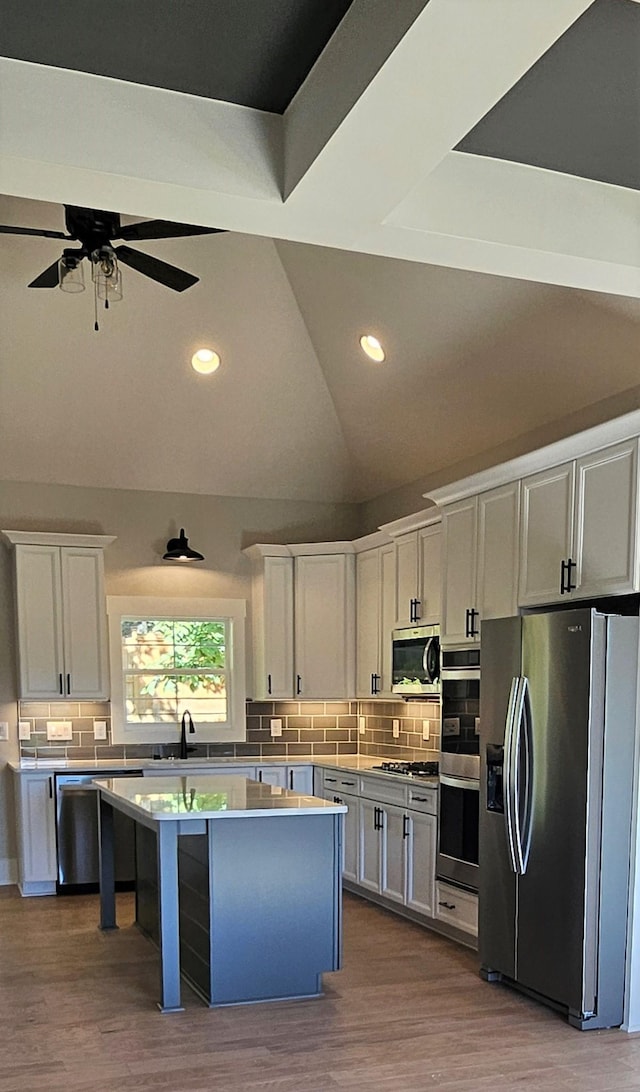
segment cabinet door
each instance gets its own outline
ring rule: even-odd
[[[427,625],[438,624],[441,620],[441,593],[442,585],[441,552],[442,530],[440,525],[424,527],[418,533],[418,540],[420,583],[418,591],[420,602],[418,606],[418,619],[421,624]]]
[[[529,605],[554,602],[561,599],[560,586],[562,561],[572,557],[574,493],[575,483],[574,463],[568,463],[522,480],[522,504],[520,546],[519,605]]]
[[[357,881],[361,886],[379,893],[381,885],[381,835],[383,831],[379,829],[380,806],[367,799],[359,799],[359,836],[358,877]]]
[[[576,520],[575,525],[576,595],[587,597],[599,595],[613,595],[638,590],[637,543],[637,464],[638,440],[632,440],[579,459],[576,464]]]
[[[406,876],[406,846],[408,835],[408,818],[404,810],[387,805],[382,810],[382,816],[383,828],[381,832],[382,838],[382,861],[380,893],[391,900],[404,904],[405,900]]]
[[[359,810],[359,801],[357,797],[340,793],[340,799],[349,808],[344,818],[343,851],[343,876],[354,883],[358,883],[358,852]]]
[[[253,693],[256,700],[290,698],[293,694],[293,558],[280,556],[262,558],[252,575],[253,672]]]
[[[467,610],[477,609],[475,580],[476,570],[476,530],[477,508],[476,498],[472,497],[448,506],[443,513],[443,549],[444,553],[442,626],[441,639],[450,644],[462,645],[477,642],[478,636],[467,636]]]
[[[380,634],[380,693],[388,696],[392,694],[392,633],[396,619],[396,556],[394,543],[380,548],[381,597]]]
[[[406,905],[414,911],[431,917],[435,916],[435,873],[436,851],[436,815],[409,811],[409,833],[406,896]]]
[[[305,795],[313,795],[313,766],[290,766],[287,772],[287,788]]]
[[[270,765],[268,766],[257,766],[256,771],[257,779],[264,783],[284,788],[288,788],[287,770],[285,766]]]
[[[19,545],[15,547],[20,685],[20,697],[36,699],[58,699],[64,696],[63,632],[60,550],[57,546]]]
[[[395,623],[397,627],[407,627],[417,624],[411,612],[411,604],[418,596],[418,540],[416,531],[399,537],[395,541],[396,581],[396,619]]]
[[[302,555],[295,558],[295,651],[296,695],[304,699],[314,698],[325,699],[349,697],[353,695],[355,642],[353,610],[354,555],[335,554],[331,555]]]
[[[381,603],[380,556],[378,549],[374,549],[357,555],[356,562],[356,696],[365,698],[377,693],[380,673],[380,607]]]
[[[55,884],[57,873],[55,822],[54,779],[53,774],[35,773],[21,774],[18,791],[19,807],[18,821],[19,826],[20,874],[21,886],[25,889],[23,893],[29,893],[28,884]]]
[[[484,619],[516,616],[518,611],[517,604],[518,567],[519,556],[520,482],[515,482],[479,495],[477,499],[478,523],[477,609],[480,615],[480,627]]]
[[[104,562],[102,549],[75,547],[61,547],[65,676],[65,693],[70,697],[78,699],[104,699],[109,697],[108,662],[106,635],[106,616],[104,592]]]

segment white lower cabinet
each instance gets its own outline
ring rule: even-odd
[[[259,781],[291,790],[306,795],[313,795],[313,766],[287,766],[275,765],[256,766],[255,775]]]
[[[56,893],[57,864],[55,822],[55,790],[53,773],[44,771],[16,773],[15,782],[19,883],[20,890],[23,895],[44,895]]]
[[[435,917],[435,874],[437,835],[437,820],[435,815],[411,811],[407,813],[409,818],[409,834],[406,876],[406,906],[415,912],[431,917]]]

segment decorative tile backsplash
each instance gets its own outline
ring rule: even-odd
[[[247,702],[247,742],[228,744],[196,743],[195,757],[255,757],[315,755],[322,756],[357,754],[405,759],[437,759],[440,743],[440,705],[434,702],[376,701],[303,702],[293,701]],[[110,703],[106,702],[25,702],[19,702],[19,720],[29,722],[31,738],[20,742],[21,757],[88,759],[150,758],[161,751],[164,755],[179,754],[179,732],[172,733],[168,727],[166,744],[117,745],[111,743]],[[73,739],[69,742],[54,742],[47,739],[47,723],[51,720],[71,721]],[[107,723],[107,741],[97,741],[94,737],[95,721]],[[274,739],[270,733],[270,721],[273,716],[282,720],[282,735]],[[424,742],[422,735],[426,720],[429,728],[429,739]],[[395,739],[393,732],[393,720],[398,720],[399,735]],[[365,733],[359,731],[360,718],[364,718]]]

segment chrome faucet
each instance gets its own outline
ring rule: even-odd
[[[187,727],[187,717],[188,719],[188,730],[190,734],[195,734],[195,727],[190,712],[186,709],[182,716],[181,721],[180,759],[188,759],[188,752],[196,748],[192,746],[188,746],[186,737]]]

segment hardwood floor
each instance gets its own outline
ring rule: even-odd
[[[592,1092],[640,1089],[640,1038],[615,1031],[581,1033],[569,1027],[561,1017],[506,988],[480,981],[475,954],[350,895],[345,897],[344,970],[325,976],[326,996],[317,1000],[208,1010],[185,990],[185,1013],[162,1016],[157,1010],[157,955],[132,924],[108,935],[97,930],[97,896],[21,899],[14,888],[0,890],[0,1092],[102,1092],[152,1090],[156,1092],[343,1092],[419,1092],[440,1088],[445,1092],[521,1089]],[[132,896],[119,896],[119,921],[133,920]]]

